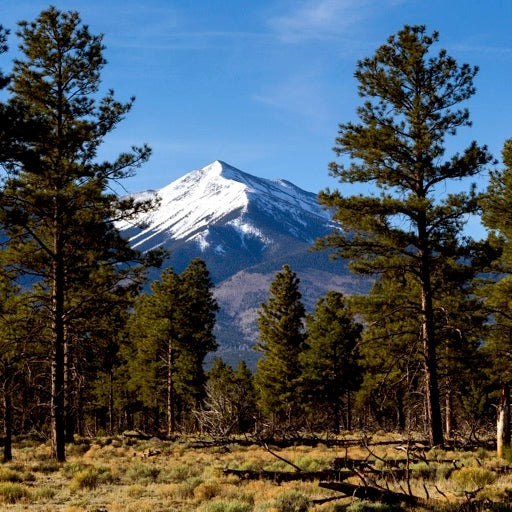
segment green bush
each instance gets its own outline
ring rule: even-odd
[[[165,469],[165,471],[160,474],[159,481],[163,483],[178,483],[186,481],[191,478],[197,477],[201,475],[202,469],[199,465],[195,466],[187,464],[176,464],[178,465],[171,466]]]
[[[210,502],[205,504],[199,508],[200,512],[253,512],[253,506],[246,502],[242,501],[218,501],[216,502]]]
[[[3,502],[10,503],[12,504],[30,496],[28,489],[24,486],[18,483],[8,482],[2,482],[0,485],[0,497]]]
[[[419,479],[428,480],[434,480],[436,477],[436,464],[434,463],[427,464],[426,462],[419,462],[417,463],[410,464],[411,476]]]
[[[38,499],[43,499],[43,500],[52,498],[57,494],[57,490],[54,488],[47,485],[45,485],[41,487],[37,487],[34,491],[34,497]]]
[[[0,467],[0,482],[20,482],[24,481],[22,475],[18,472],[7,467]]]
[[[305,495],[296,491],[286,491],[279,494],[276,498],[275,503],[275,507],[278,512],[307,512],[311,504],[310,499]]]
[[[304,471],[310,471],[310,472],[323,470],[330,467],[331,460],[320,459],[316,458],[306,455],[298,457],[293,462]]]
[[[497,475],[488,469],[480,467],[464,467],[451,474],[451,479],[458,491],[473,491],[491,484],[495,482]]]
[[[89,467],[75,473],[69,484],[71,490],[74,491],[81,489],[95,489],[98,485],[100,480],[99,475],[99,471],[93,467]]]
[[[130,466],[126,473],[128,477],[137,482],[141,481],[144,482],[155,482],[158,478],[161,472],[160,468],[150,464],[142,464],[138,463]]]
[[[83,462],[69,462],[71,463],[66,463],[63,468],[64,474],[69,477],[71,477],[76,474],[88,468],[92,467],[91,465],[82,463]]]

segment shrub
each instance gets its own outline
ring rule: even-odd
[[[57,490],[54,488],[46,485],[41,487],[37,487],[34,491],[34,497],[40,499],[50,499],[54,497],[57,493]]]
[[[134,481],[151,482],[155,482],[159,476],[161,471],[158,467],[148,464],[142,464],[138,463],[130,466],[126,473],[128,477]]]
[[[410,468],[412,475],[416,478],[426,480],[432,480],[436,478],[436,474],[437,472],[435,464],[428,464],[425,462],[419,462],[417,463],[410,464]]]
[[[203,505],[199,510],[202,512],[252,512],[253,506],[246,502],[240,501],[219,501],[217,502],[210,502]]]
[[[296,491],[284,491],[277,496],[275,502],[275,507],[278,512],[307,512],[311,504],[309,498],[303,494]]]
[[[202,484],[203,480],[198,477],[192,477],[183,482],[173,484],[171,485],[175,485],[173,495],[180,499],[186,499],[194,497],[194,492],[197,487]]]
[[[65,464],[63,470],[64,468],[64,474],[69,477],[71,477],[76,474],[86,469],[92,467],[88,464],[86,464],[79,462],[71,462]]]
[[[200,466],[196,465],[197,466],[186,464],[178,464],[165,469],[160,476],[159,481],[166,483],[178,483],[186,481],[191,478],[200,476],[202,469]]]
[[[33,465],[31,469],[35,472],[48,473],[56,472],[60,470],[61,466],[61,464],[57,462],[53,461],[42,461]]]
[[[15,503],[21,500],[30,496],[30,494],[27,488],[17,483],[7,482],[2,482],[0,485],[0,497],[3,502],[10,503]]]
[[[193,492],[195,498],[201,501],[209,500],[218,495],[221,489],[219,482],[215,481],[207,481],[203,482],[196,486]]]
[[[294,463],[298,466],[304,471],[312,471],[310,472],[326,469],[330,467],[330,460],[325,460],[312,457],[308,455],[304,455],[295,459]]]
[[[493,483],[496,479],[496,474],[487,469],[480,467],[464,467],[452,473],[451,478],[458,491],[472,491]]]
[[[99,482],[99,471],[93,467],[89,467],[77,472],[73,477],[69,485],[71,490],[75,491],[79,489],[94,489],[98,486]]]
[[[0,482],[20,482],[24,481],[22,475],[18,472],[11,469],[7,467],[0,467]]]

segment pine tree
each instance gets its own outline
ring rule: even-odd
[[[482,198],[481,202],[483,210],[482,222],[490,231],[489,238],[492,245],[497,248],[499,256],[490,274],[491,282],[486,284],[481,293],[485,300],[485,305],[492,319],[490,335],[486,345],[486,351],[492,364],[492,374],[500,390],[497,419],[497,450],[499,456],[503,456],[505,451],[511,444],[510,419],[510,387],[512,383],[512,361],[511,357],[512,337],[511,303],[512,291],[512,218],[510,214],[512,206],[512,139],[508,139],[504,144],[503,153],[503,162],[505,166],[503,170],[491,173],[489,186],[487,192]]]
[[[29,140],[24,141],[22,154],[10,164],[2,195],[2,222],[9,237],[7,254],[8,264],[19,271],[36,277],[41,294],[38,299],[48,311],[49,346],[47,352],[51,354],[51,427],[54,458],[65,461],[65,364],[69,327],[67,319],[72,315],[77,318],[81,303],[100,299],[102,293],[111,291],[129,278],[129,269],[137,255],[120,236],[113,224],[113,220],[132,215],[137,210],[148,209],[148,204],[135,204],[133,200],[119,201],[108,189],[109,181],[123,179],[148,158],[150,151],[144,146],[123,154],[113,163],[96,163],[97,152],[104,138],[123,118],[130,109],[133,100],[124,104],[116,101],[112,91],[98,101],[100,74],[105,63],[101,36],[92,36],[76,12],[62,12],[52,7],[41,13],[34,22],[20,22],[19,38],[22,59],[16,60],[9,88],[12,94],[10,103],[25,113],[26,118],[37,120],[37,129],[29,133]],[[101,287],[91,285],[91,275],[103,273],[104,268],[111,279],[102,282]]]
[[[204,386],[206,382],[206,378],[203,367],[205,358],[208,353],[216,350],[218,346],[214,334],[215,320],[219,307],[213,295],[213,284],[208,270],[204,261],[199,258],[194,258],[180,276],[183,294],[181,299],[186,306],[186,319],[183,332],[183,342],[186,348],[177,356],[176,365],[182,376],[180,384],[181,388],[180,393],[188,407],[189,413],[192,407],[196,407],[204,396]]]
[[[317,420],[323,418],[326,425],[339,434],[342,427],[342,412],[344,403],[346,412],[345,423],[347,430],[351,430],[351,393],[360,386],[360,368],[358,364],[358,344],[363,327],[355,321],[347,306],[343,293],[331,291],[317,302],[314,315],[310,314],[306,316],[306,338],[307,348],[299,356],[302,368],[301,387],[307,396],[307,409]]]
[[[142,295],[137,301],[133,317],[130,322],[130,333],[135,353],[133,359],[129,362],[132,386],[136,389],[141,401],[148,407],[152,407],[158,416],[160,410],[165,407],[168,435],[174,434],[176,424],[176,418],[179,414],[182,423],[197,406],[204,393],[205,376],[203,366],[205,356],[217,346],[213,333],[215,318],[218,307],[212,293],[212,285],[207,268],[202,260],[194,259],[182,274],[178,275],[170,267],[163,272],[160,281],[155,281],[152,285],[150,294]]]
[[[445,139],[459,128],[469,125],[469,111],[457,106],[474,94],[473,79],[478,70],[466,64],[460,66],[442,50],[435,56],[431,48],[438,40],[438,32],[428,35],[424,26],[406,26],[397,34],[392,36],[376,52],[374,57],[364,59],[358,63],[355,76],[359,83],[359,94],[366,100],[358,109],[359,123],[340,124],[334,150],[338,156],[345,154],[354,159],[348,167],[333,162],[330,167],[332,175],[338,177],[342,183],[358,183],[374,185],[380,194],[343,197],[340,192],[327,190],[319,195],[321,203],[334,210],[334,219],[342,229],[320,242],[319,247],[335,247],[336,256],[349,259],[352,270],[363,275],[375,275],[402,269],[419,287],[418,305],[421,312],[421,340],[424,363],[427,431],[431,444],[443,444],[443,434],[439,390],[436,322],[433,305],[436,292],[432,284],[432,274],[449,259],[456,260],[463,256],[461,233],[468,214],[476,212],[477,206],[474,190],[445,194],[445,188],[451,182],[476,175],[491,158],[487,151],[473,142],[461,155],[445,158]]]
[[[304,322],[305,310],[301,300],[301,294],[299,290],[299,279],[286,264],[275,276],[270,288],[268,302],[262,303],[258,316],[259,340],[255,348],[263,353],[263,357],[257,362],[257,371],[255,375],[255,385],[259,398],[259,405],[264,415],[272,420],[278,426],[292,426],[299,418],[301,403],[298,391],[299,380],[301,373],[299,357],[305,347],[304,340]]]
[[[178,376],[175,367],[177,354],[181,349],[184,323],[185,305],[182,301],[182,291],[180,278],[172,268],[167,268],[162,274],[160,280],[152,283],[151,288],[152,293],[141,295],[137,300],[134,313],[131,318],[129,325],[130,335],[136,351],[135,356],[129,363],[132,385],[137,389],[141,401],[148,407],[159,407],[165,402],[167,426],[167,433],[170,437],[174,432],[176,425],[176,389]]]

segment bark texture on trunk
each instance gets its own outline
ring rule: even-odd
[[[4,381],[3,392],[3,404],[4,412],[3,416],[4,430],[4,441],[3,462],[8,462],[12,460],[12,407],[10,391],[8,384]]]
[[[497,413],[497,457],[504,457],[505,450],[510,447],[511,440],[510,425],[510,389],[508,384],[502,384],[500,398]]]
[[[52,319],[52,353],[51,376],[51,432],[53,457],[58,461],[65,461],[65,427],[64,406],[65,402],[64,369],[65,326],[64,317],[64,288],[65,284],[64,269],[63,244],[60,225],[61,212],[59,206],[56,204],[54,215],[54,239],[52,273],[51,311]]]
[[[172,344],[172,340],[169,340],[167,350],[167,434],[170,438],[174,434],[175,430],[174,403],[174,396],[173,373],[173,363]]]
[[[109,404],[108,408],[109,422],[109,433],[113,435],[115,425],[114,424],[114,419],[115,421],[114,414],[114,372],[111,367],[109,370]]]
[[[428,260],[428,252],[426,248],[423,251],[421,274],[421,304],[423,320],[422,319],[421,334],[423,350],[424,370],[425,414],[427,435],[432,446],[440,446],[444,444],[442,419],[440,401],[440,396],[438,380],[436,346],[433,301],[430,273],[431,273],[430,266]]]

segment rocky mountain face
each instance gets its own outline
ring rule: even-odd
[[[323,236],[334,229],[329,213],[318,205],[316,195],[301,189],[287,181],[262,179],[246,173],[220,161],[216,161],[201,169],[193,171],[158,191],[148,191],[135,195],[141,198],[153,197],[160,201],[156,209],[131,223],[118,226],[134,247],[144,252],[162,246],[171,252],[165,265],[181,272],[192,258],[201,257],[206,263],[216,286],[215,294],[221,308],[217,323],[217,337],[220,347],[216,355],[231,363],[243,358],[251,364],[258,356],[251,348],[257,340],[257,311],[261,302],[267,299],[269,286],[276,272],[286,263],[296,272],[301,282],[301,290],[306,307],[311,311],[316,301],[329,290],[338,290],[348,294],[361,292],[368,285],[350,274],[343,263],[330,261],[326,252],[311,252],[311,246],[316,238]]]

